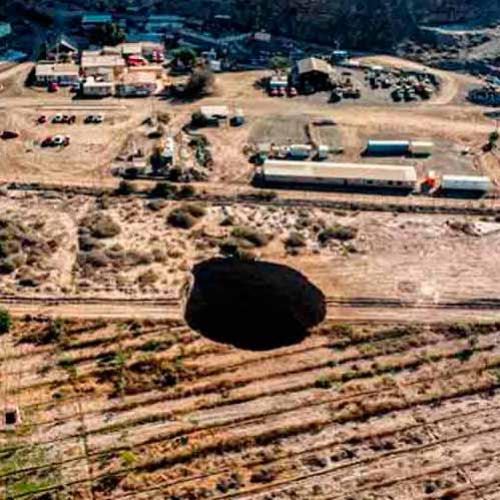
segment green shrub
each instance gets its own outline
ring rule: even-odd
[[[12,325],[12,319],[10,314],[9,311],[3,308],[0,308],[0,334],[4,334],[9,332]]]

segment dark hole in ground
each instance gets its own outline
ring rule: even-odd
[[[308,334],[310,328],[322,322],[326,314],[325,295],[303,275],[287,266],[259,261],[244,261],[236,259],[211,259],[195,266],[193,270],[194,282],[186,304],[185,318],[190,327],[214,341],[231,344],[240,348],[252,350],[266,350],[294,344],[303,340]]]

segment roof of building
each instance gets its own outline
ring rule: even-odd
[[[297,67],[299,74],[303,74],[315,71],[330,74],[335,70],[333,68],[328,62],[318,58],[311,57],[297,61]]]
[[[92,55],[84,54],[82,57],[81,64],[82,68],[105,67],[125,67],[125,62],[121,56],[112,54],[108,55]]]
[[[396,166],[377,164],[378,165],[345,163],[324,163],[296,161],[267,160],[264,165],[264,174],[270,176],[322,178],[359,179],[385,181],[395,181],[416,182],[417,176],[415,168],[411,166]]]
[[[86,24],[90,24],[109,23],[112,21],[112,15],[110,14],[87,14],[82,17],[82,23]]]
[[[0,37],[4,37],[9,35],[12,33],[12,29],[10,23],[0,22]]]
[[[446,175],[446,174],[442,176],[443,181],[456,182],[475,182],[479,183],[490,182],[490,178],[485,176],[463,175]]]
[[[139,84],[156,84],[157,78],[155,74],[150,72],[130,72],[123,76],[120,83],[127,85]]]
[[[78,50],[78,46],[76,42],[75,42],[66,35],[62,34],[61,34],[56,37],[56,38],[49,42],[49,45],[48,50],[51,51],[57,47],[55,46],[61,45],[65,46],[69,49],[75,52],[79,51]]]
[[[148,18],[148,22],[151,23],[159,23],[166,22],[164,23],[175,22],[183,22],[185,21],[185,17],[177,15],[150,15]]]
[[[35,68],[35,73],[36,77],[47,76],[79,76],[79,67],[75,64],[67,63],[38,63]]]
[[[227,106],[226,106],[220,105],[222,106],[201,106],[200,111],[204,116],[209,117],[226,117],[229,115],[229,111]]]
[[[87,78],[83,85],[85,87],[83,88],[94,87],[112,87],[114,86],[114,82],[101,81],[97,81],[92,77],[88,77],[90,78]]]
[[[121,50],[121,51],[124,56],[141,54],[142,52],[142,44],[139,42],[129,42],[127,43],[123,43],[118,47],[122,49]]]

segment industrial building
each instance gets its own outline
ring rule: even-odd
[[[315,91],[326,90],[330,88],[332,78],[335,73],[334,68],[326,61],[318,58],[310,57],[298,61],[294,69],[292,77],[298,87],[307,93],[309,91]]]
[[[266,160],[262,168],[262,181],[266,184],[313,186],[328,188],[386,188],[410,191],[415,190],[417,183],[417,174],[415,168],[411,166],[399,166],[341,163],[319,163],[304,161],[294,161]]]

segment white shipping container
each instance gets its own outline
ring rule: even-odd
[[[412,154],[418,156],[431,155],[433,151],[434,147],[434,143],[429,141],[412,141],[410,144],[410,149]]]
[[[491,183],[489,177],[479,176],[471,176],[449,175],[443,175],[441,181],[441,189],[444,190],[469,191],[485,192],[489,191],[491,187]]]

